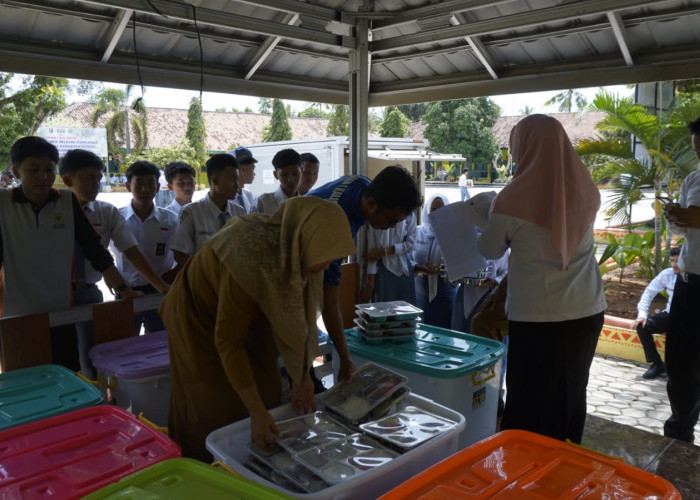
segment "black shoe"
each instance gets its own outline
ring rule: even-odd
[[[651,365],[651,367],[641,376],[645,379],[653,379],[665,373],[665,367],[663,363],[658,362]]]

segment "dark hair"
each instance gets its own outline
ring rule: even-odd
[[[177,174],[182,174],[191,175],[193,178],[196,174],[195,169],[188,164],[184,162],[179,161],[175,161],[167,164],[164,170],[164,174],[167,182],[171,184]]]
[[[127,168],[126,173],[127,182],[131,182],[134,175],[153,175],[157,183],[160,176],[161,172],[159,168],[154,164],[148,161],[141,160],[133,163]]]
[[[314,154],[310,153],[305,153],[301,154],[301,163],[307,162],[311,163],[318,164],[320,163],[318,159]]]
[[[372,198],[376,201],[379,208],[384,209],[392,209],[398,206],[407,215],[422,205],[422,196],[414,180],[406,169],[399,165],[395,165],[386,167],[376,176],[362,193],[363,198]]]
[[[469,171],[468,167],[464,167],[462,170],[462,173],[468,172]]]
[[[89,151],[80,149],[73,149],[66,152],[60,162],[59,169],[59,174],[62,176],[74,173],[86,168],[94,168],[103,171],[104,169],[104,163],[97,155]]]
[[[27,157],[49,157],[54,163],[58,163],[59,155],[57,148],[42,137],[34,136],[27,136],[19,139],[11,146],[10,151],[11,164],[17,168]]]
[[[671,248],[669,255],[672,257],[680,255],[682,246],[677,246],[679,247],[675,247]]]
[[[700,135],[700,117],[697,118],[697,119],[688,123],[688,127],[691,133],[692,134],[696,135]]]
[[[301,156],[293,149],[284,149],[277,152],[274,156],[272,160],[272,164],[276,170],[281,169],[287,166],[291,165],[295,165],[300,166],[301,162]]]
[[[234,156],[226,153],[221,153],[210,156],[205,165],[206,169],[207,177],[210,183],[213,176],[229,167],[233,167],[238,169],[238,162]]]

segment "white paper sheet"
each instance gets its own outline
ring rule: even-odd
[[[454,202],[428,215],[444,257],[448,280],[453,281],[471,275],[485,266],[485,260],[478,251],[477,244],[477,234],[474,225],[474,214],[468,205],[463,202]]]

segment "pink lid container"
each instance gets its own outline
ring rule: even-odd
[[[131,413],[114,406],[100,405],[79,410],[8,429],[0,432],[0,499],[18,498],[29,499],[76,499],[116,481],[125,476],[163,460],[180,457],[181,451],[178,445],[166,436],[136,419]]]

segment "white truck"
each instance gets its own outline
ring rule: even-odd
[[[279,184],[273,174],[274,169],[271,162],[274,155],[282,149],[291,148],[300,153],[312,153],[320,160],[319,176],[315,188],[350,173],[348,149],[349,145],[348,138],[340,136],[313,139],[282,141],[247,145],[257,162],[254,183],[246,186],[255,196],[276,190]],[[427,140],[418,140],[399,138],[369,138],[368,143],[368,175],[371,179],[386,166],[399,164],[408,169],[419,183],[422,191],[424,186],[425,161],[466,162],[460,155],[435,153],[427,151],[428,144]]]

